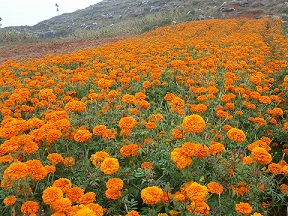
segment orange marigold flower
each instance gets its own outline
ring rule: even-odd
[[[166,203],[169,203],[170,201],[170,199],[171,193],[163,191],[163,194],[161,200]]]
[[[39,210],[39,204],[37,202],[33,201],[26,201],[26,202],[22,204],[20,209],[22,214],[29,215],[37,213]]]
[[[97,136],[101,136],[106,132],[107,128],[105,125],[98,125],[94,127],[93,130],[93,134]]]
[[[56,153],[52,153],[47,156],[47,160],[52,164],[58,164],[62,163],[64,159],[61,155],[61,154]]]
[[[185,155],[190,157],[195,155],[195,150],[199,144],[198,144],[191,142],[185,142],[182,146],[182,148],[181,149],[183,154],[185,154]]]
[[[81,205],[82,204],[87,205],[87,204],[92,203],[96,200],[96,194],[93,192],[89,192],[80,197],[79,201]]]
[[[112,91],[109,91],[108,96],[109,98],[113,98],[113,99],[118,97],[119,95],[118,91],[114,90],[110,90]]]
[[[122,194],[121,191],[111,189],[107,189],[105,192],[106,197],[109,199],[116,200],[120,197],[121,197]]]
[[[142,83],[142,87],[145,89],[147,89],[151,88],[151,83],[149,81],[145,81]]]
[[[129,212],[124,216],[140,216],[140,215],[137,211],[133,210]]]
[[[60,130],[53,129],[49,129],[47,133],[46,138],[48,143],[51,144],[55,141],[61,138],[62,136],[62,134]]]
[[[228,112],[224,111],[221,109],[216,109],[216,116],[217,116],[224,119],[228,118],[229,115]]]
[[[137,156],[138,154],[139,146],[136,144],[128,144],[130,145],[126,145],[122,147],[121,146],[120,153],[123,157]]]
[[[183,119],[182,125],[184,129],[186,132],[201,133],[205,129],[206,125],[205,121],[204,120],[201,116],[194,114],[193,115],[187,116]]]
[[[146,171],[150,169],[153,169],[154,167],[154,165],[150,162],[144,162],[141,164],[141,168]]]
[[[253,158],[249,156],[247,156],[243,158],[243,164],[247,164],[246,165],[254,163],[253,162]]]
[[[271,142],[271,138],[264,136],[262,138],[261,136],[261,141],[265,142],[267,145]]]
[[[55,187],[60,188],[64,194],[65,193],[71,188],[72,188],[72,184],[70,180],[66,178],[60,178],[56,180],[55,180],[52,186]]]
[[[123,188],[124,184],[123,180],[119,178],[110,178],[106,183],[106,188],[109,189],[117,191],[117,190],[121,190]]]
[[[58,121],[63,119],[68,120],[69,118],[69,116],[66,111],[60,110],[62,111],[48,111],[45,115],[45,119],[47,122],[51,122],[56,123]]]
[[[75,101],[72,101],[68,102],[65,106],[65,111],[68,112],[83,112],[87,109],[86,108],[85,104],[81,101],[73,100]]]
[[[129,112],[133,115],[135,115],[139,114],[140,111],[136,108],[129,108]]]
[[[57,187],[54,186],[46,188],[43,192],[42,198],[44,203],[49,205],[56,201],[58,199],[63,198],[63,193],[61,189]]]
[[[282,131],[283,130],[288,130],[288,121],[286,121],[283,125]]]
[[[122,129],[131,129],[135,127],[137,123],[137,121],[132,117],[124,117],[120,119],[119,123],[119,127]]]
[[[74,140],[78,142],[85,142],[91,139],[92,138],[92,134],[89,130],[83,129],[79,129],[79,131],[78,129],[74,135]]]
[[[107,152],[103,151],[100,151],[96,152],[97,153],[91,155],[90,159],[93,165],[100,167],[102,162],[105,158],[109,158],[110,156]]]
[[[70,199],[68,198],[58,198],[60,199],[56,199],[53,203],[50,204],[51,209],[58,211],[60,211],[65,212],[66,211],[71,207],[72,203]]]
[[[284,184],[282,184],[281,183],[280,188],[281,193],[285,194],[288,193],[288,185]]]
[[[232,185],[228,185],[228,187],[235,191],[236,191],[238,196],[242,196],[246,193],[249,193],[249,189],[246,184],[245,182],[241,182],[241,181],[237,183],[237,187],[235,187]]]
[[[139,100],[145,100],[146,96],[143,92],[140,91],[140,92],[135,93],[135,98]]]
[[[151,186],[141,190],[141,197],[144,203],[148,204],[150,205],[159,203],[161,201],[163,194],[163,190],[160,188],[156,186]]]
[[[66,193],[66,197],[69,198],[71,202],[79,202],[79,200],[84,194],[84,190],[82,188],[78,187],[75,187],[68,189]]]
[[[284,165],[282,168],[282,172],[286,175],[288,175],[288,165]]]
[[[170,210],[169,213],[171,216],[176,216],[180,214],[181,213],[175,210]]]
[[[282,169],[286,164],[287,166],[287,162],[285,160],[281,160],[277,163],[282,166]]]
[[[196,202],[196,203],[193,201],[190,206],[187,207],[187,210],[191,212],[193,212],[193,214],[208,215],[210,211],[210,209],[209,205],[205,202]]]
[[[224,107],[225,110],[231,110],[231,111],[235,109],[235,107],[234,103],[226,103]]]
[[[256,148],[253,148],[251,153],[253,158],[257,163],[262,164],[268,164],[272,161],[272,157],[267,151],[265,148],[258,147],[254,147]]]
[[[151,130],[153,130],[157,128],[157,124],[154,122],[149,122],[145,123],[145,125],[146,129]]]
[[[237,213],[246,215],[251,214],[252,210],[252,208],[250,204],[248,203],[240,202],[238,205],[237,203],[235,208]]]
[[[250,216],[264,216],[260,213],[256,212],[255,213]]]
[[[261,125],[259,126],[263,126],[267,125],[267,122],[262,118],[258,117],[252,118],[253,117],[249,118],[248,119],[248,120],[254,122],[256,124]]]
[[[189,185],[189,186],[185,188],[185,191],[188,198],[192,201],[196,202],[196,203],[200,202],[204,202],[208,194],[208,190],[206,186],[203,186],[197,183],[198,182],[194,182],[190,184]]]
[[[100,78],[96,83],[101,90],[103,89],[107,89],[111,87],[114,83],[116,81],[109,79]]]
[[[155,114],[153,114],[149,116],[149,121],[152,122],[161,122],[163,119],[163,115],[159,113]]]
[[[231,128],[227,133],[227,135],[229,139],[234,141],[237,142],[241,143],[244,142],[245,138],[246,140],[246,136],[245,134],[242,130],[235,128]]]
[[[9,163],[13,161],[14,159],[11,155],[10,153],[9,155],[1,156],[0,157],[0,164],[3,163]],[[0,147],[0,151],[1,153],[1,149]]]
[[[242,115],[245,114],[241,111],[236,111],[235,114],[238,115]]]
[[[185,104],[185,101],[179,97],[176,96],[175,95],[171,101],[171,106],[174,108],[178,107],[179,108],[183,107],[181,108],[183,108]]]
[[[177,191],[179,192],[177,192],[174,194],[172,195],[174,196],[172,196],[174,200],[182,202],[186,202],[187,201],[185,195],[181,192]]]
[[[269,96],[260,96],[258,99],[259,102],[265,104],[270,104],[272,102]]]
[[[193,151],[191,152],[192,154],[192,156],[199,158],[207,158],[205,157],[209,156],[209,149],[206,145],[200,144],[193,144]],[[185,149],[185,145],[183,145],[182,148],[182,150],[186,153]]]
[[[32,166],[27,164],[28,160],[26,163],[29,167],[29,171],[33,181],[38,181],[42,180],[46,177],[48,173],[46,169],[45,169],[42,165],[41,163],[41,167],[33,167],[33,164]],[[32,161],[36,161],[35,160],[31,160],[31,162],[33,163]]]
[[[54,123],[56,128],[56,129],[61,130],[68,130],[71,126],[71,124],[69,120],[64,118],[65,119],[60,119],[58,120]]]
[[[282,109],[277,107],[273,108],[273,110],[268,110],[268,113],[273,116],[275,117],[282,116],[283,116],[284,113]]]
[[[207,96],[205,95],[201,95],[197,97],[196,100],[200,102],[206,101],[207,100]]]
[[[174,100],[172,99],[176,96],[172,93],[168,93],[170,92],[166,93],[165,97],[164,95],[164,100],[169,101]]]
[[[255,147],[259,147],[264,148],[268,151],[272,150],[270,149],[272,148],[268,146],[267,142],[265,142],[262,140],[258,140],[248,145],[248,150],[252,151]]]
[[[112,174],[116,173],[120,167],[120,165],[118,161],[118,159],[114,158],[105,158],[102,163],[100,167],[101,171],[105,174],[111,175]]]
[[[134,104],[136,100],[136,99],[134,95],[126,94],[124,96],[123,94],[122,101],[123,103],[130,104]]]
[[[13,206],[17,200],[18,199],[14,196],[7,196],[3,201],[3,202],[5,205],[6,206]]]
[[[209,147],[209,151],[211,154],[215,156],[221,152],[225,150],[225,146],[221,143],[216,142],[212,142]]]
[[[7,175],[10,179],[17,180],[26,178],[29,174],[28,166],[24,163],[20,162],[18,162],[11,164],[7,169]]]
[[[224,189],[222,185],[216,182],[210,182],[209,184],[208,182],[207,188],[208,186],[208,191],[211,193],[218,194],[222,194]]]
[[[88,203],[90,204],[85,205],[96,213],[96,216],[100,216],[104,215],[104,214],[106,211],[106,209],[102,208],[103,207],[96,203]]]
[[[39,147],[37,143],[33,142],[30,138],[30,141],[28,138],[24,144],[23,148],[23,152],[27,154],[28,155],[32,154],[37,152]]]
[[[117,132],[113,127],[112,129],[108,129],[105,131],[106,132],[102,134],[102,138],[105,140],[110,139],[115,139],[116,135],[117,137]]]
[[[75,159],[72,157],[66,157],[65,159],[64,157],[63,163],[66,167],[70,167],[75,165]]]
[[[56,171],[56,167],[52,165],[48,165],[50,166],[45,166],[44,169],[46,169],[48,175],[49,172],[50,173],[54,173]]]
[[[273,174],[281,174],[282,172],[282,166],[278,164],[274,163],[272,163],[268,165],[268,170]]]
[[[39,119],[35,117],[34,117],[30,119],[29,118],[27,122],[28,124],[30,129],[35,128],[39,128],[43,125],[45,124],[44,121]]]
[[[180,129],[174,128],[172,131],[172,137],[175,139],[182,139],[183,137],[183,133]]]
[[[75,216],[97,216],[95,212],[89,208],[85,206],[83,208],[77,211],[74,215]]]
[[[226,124],[226,125],[223,126],[223,129],[226,131],[228,131],[234,127],[231,126]]]
[[[191,104],[190,107],[190,111],[193,113],[200,114],[205,113],[208,108],[207,107],[205,104]]]
[[[192,163],[192,161],[191,157],[187,156],[183,150],[179,148],[175,148],[171,153],[171,159],[175,164],[176,162],[176,164],[179,169],[183,169],[188,166]]]

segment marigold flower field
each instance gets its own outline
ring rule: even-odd
[[[287,66],[288,48],[281,21],[277,19],[228,19],[196,21],[163,27],[147,33],[97,47],[68,54],[57,55],[49,54],[42,58],[17,61],[9,60],[0,66],[0,115],[1,215],[101,216],[106,215],[146,216],[183,215],[286,215],[288,188],[288,166],[287,162],[288,146],[288,75]]]

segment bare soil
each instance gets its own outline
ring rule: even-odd
[[[10,60],[15,60],[28,59],[30,58],[35,59],[43,57],[47,54],[58,54],[71,53],[78,50],[92,48],[106,43],[115,42],[119,40],[125,39],[127,37],[116,37],[112,38],[102,38],[92,39],[70,40],[66,40],[50,41],[44,42],[28,43],[12,45],[2,46],[0,48],[0,65],[4,63],[5,61]]]

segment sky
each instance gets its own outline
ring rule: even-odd
[[[27,25],[31,26],[36,24],[40,22],[51,18],[58,15],[56,4],[57,3],[59,7],[59,15],[64,13],[68,13],[73,12],[79,9],[83,9],[102,1],[100,0],[0,0],[0,17],[3,19],[0,22],[2,24],[2,28],[9,26],[23,26]]]

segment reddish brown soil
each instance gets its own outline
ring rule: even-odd
[[[257,18],[255,19],[262,17],[263,17],[268,14],[252,11],[254,12],[246,12],[246,7],[243,7],[238,4],[231,3],[227,3],[229,4],[225,7],[232,8],[236,9],[236,13],[231,12],[227,12],[225,13],[231,16],[231,17],[242,18]]]
[[[126,38],[124,37],[115,37],[113,38],[90,39],[82,40],[62,40],[45,42],[29,43],[20,44],[14,45],[9,45],[0,47],[0,64],[2,64],[6,61],[11,59],[12,60],[16,60],[32,58],[34,59],[43,57],[47,54],[59,54],[70,53],[82,49],[86,49],[95,47],[105,43],[114,42]]]

